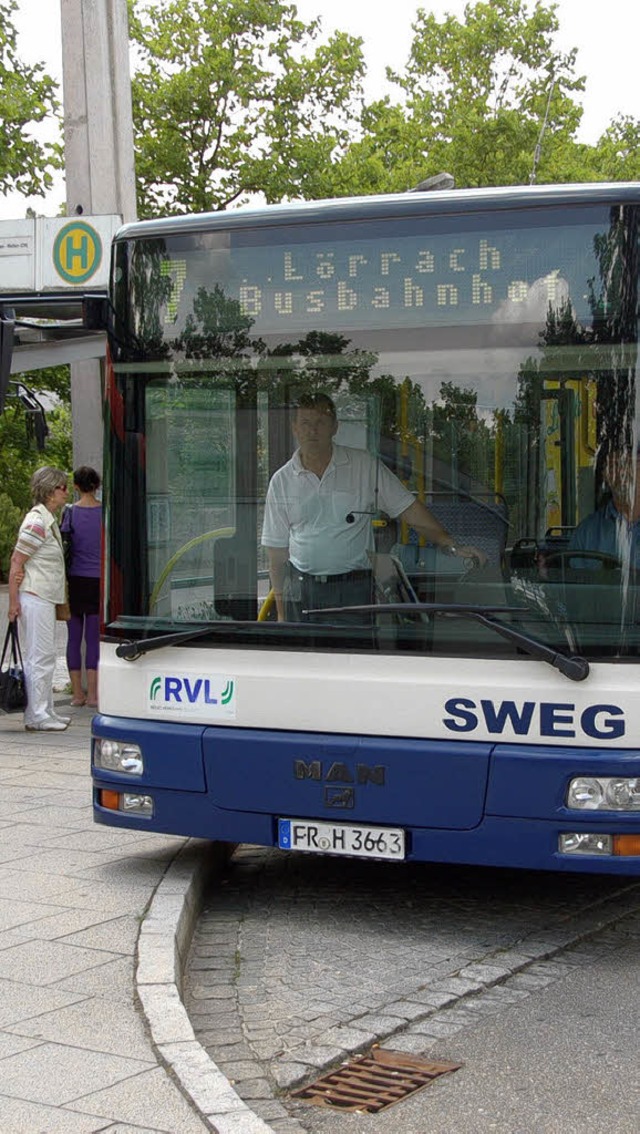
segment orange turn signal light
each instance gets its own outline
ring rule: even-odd
[[[101,806],[108,809],[119,810],[119,793],[112,790],[102,789],[99,793],[99,801]]]
[[[640,835],[614,835],[613,840],[613,854],[619,856],[640,856]]]

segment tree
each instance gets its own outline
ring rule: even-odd
[[[155,0],[130,0],[130,36],[137,49],[138,67],[132,80],[140,216],[218,210],[261,193],[269,203],[293,196],[312,198],[323,195],[326,169],[349,142],[349,119],[355,116],[364,66],[360,41],[340,32],[312,51],[312,44],[320,29],[318,20],[306,25],[297,19],[295,6],[275,0]]]
[[[573,96],[584,88],[584,79],[574,74],[576,50],[563,54],[553,44],[559,26],[554,5],[546,6],[539,0],[531,9],[524,0],[489,0],[466,6],[462,21],[448,14],[441,20],[419,8],[408,63],[401,73],[387,69],[387,78],[401,90],[401,103],[393,103],[388,97],[365,108],[362,118],[363,134],[333,171],[335,193],[402,191],[416,185],[420,180],[445,170],[454,174],[458,188],[528,183],[532,170],[535,148],[545,116],[547,120],[537,177],[541,182],[575,180],[576,162],[585,156],[573,139],[583,113]]]
[[[37,387],[39,398],[51,408],[47,408],[47,422],[49,430],[45,452],[38,452],[29,428],[29,418],[20,402],[12,396],[8,398],[4,412],[0,417],[0,482],[2,489],[0,496],[0,578],[5,577],[20,521],[31,504],[29,489],[30,478],[37,467],[49,464],[71,472],[72,453],[69,372],[67,365],[19,375],[21,380],[29,387]]]
[[[52,186],[52,171],[62,165],[61,148],[58,144],[39,142],[31,133],[32,126],[57,113],[59,104],[55,96],[56,84],[44,71],[44,64],[27,65],[21,62],[17,52],[17,35],[12,19],[17,7],[17,0],[0,0],[0,191],[4,194],[12,190],[28,195],[44,195]]]
[[[612,122],[600,139],[590,155],[594,178],[615,181],[627,180],[632,181],[640,179],[640,120],[622,114]]]

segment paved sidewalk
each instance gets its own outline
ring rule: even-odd
[[[90,710],[76,708],[68,731],[46,736],[24,732],[21,716],[0,715],[0,1130],[5,1134],[86,1134],[97,1131],[198,1134],[213,1127],[200,1117],[160,1061],[135,1000],[135,956],[141,920],[154,892],[185,840],[94,826],[91,814],[89,770]],[[68,705],[69,696],[56,698],[59,713]]]
[[[58,624],[54,691],[57,712],[73,719],[68,729],[60,733],[26,733],[20,715],[0,715],[0,1134],[88,1134],[99,1131],[138,1134],[268,1134],[268,1128],[237,1095],[226,1078],[196,1040],[180,998],[182,968],[198,912],[200,892],[223,853],[217,844],[111,828],[93,824],[89,756],[92,709],[71,707],[66,662],[66,624]],[[0,625],[6,626],[8,587],[0,584]]]

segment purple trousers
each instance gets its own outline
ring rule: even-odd
[[[72,615],[68,623],[67,663],[69,670],[80,670],[82,666],[81,649],[83,636],[85,640],[85,668],[94,670],[98,668],[99,648],[99,614],[87,614],[85,615]]]

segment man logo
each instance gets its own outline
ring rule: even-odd
[[[160,691],[162,680],[160,676],[156,676],[151,682],[150,693],[150,699],[155,700],[158,695]]]

